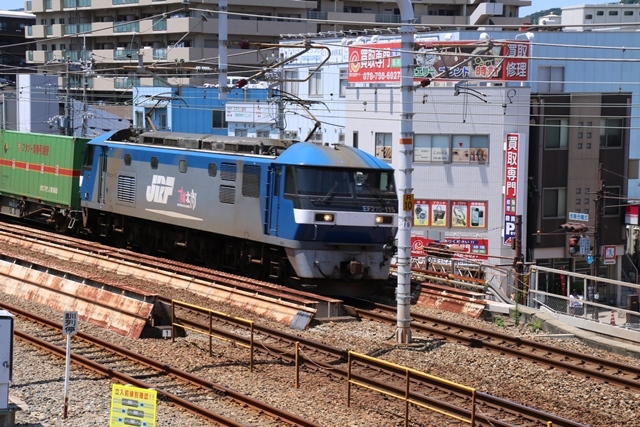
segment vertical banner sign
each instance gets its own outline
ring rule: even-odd
[[[507,134],[505,165],[504,189],[503,222],[504,226],[503,235],[503,243],[510,246],[516,234],[516,227],[515,225],[517,212],[518,190],[519,147],[520,141],[520,134]]]

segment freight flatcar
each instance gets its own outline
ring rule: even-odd
[[[80,172],[88,139],[63,136],[1,130],[0,135],[0,213],[19,218],[28,218],[45,221],[61,232],[70,228],[78,230],[71,222],[81,219],[80,209],[79,186]]]

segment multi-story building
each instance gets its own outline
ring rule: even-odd
[[[561,23],[564,31],[603,31],[626,30],[635,30],[640,27],[640,5],[634,4],[610,3],[612,4],[584,4],[562,8]]]
[[[421,62],[441,71],[443,58],[465,57],[463,48],[448,48],[454,54],[447,56],[447,45],[463,42],[480,45],[479,39],[492,40],[495,46],[506,40],[523,41],[529,48],[528,75],[524,81],[480,80],[470,74],[473,66],[449,68],[457,73],[454,78],[434,81],[423,89],[417,77],[413,104],[414,156],[412,185],[416,199],[424,199],[426,204],[421,210],[442,206],[447,222],[430,223],[432,216],[425,217],[424,223],[414,223],[413,236],[487,244],[488,253],[509,257],[514,251],[505,242],[505,186],[498,175],[506,171],[505,146],[509,134],[521,134],[527,172],[522,181],[524,250],[527,262],[584,273],[594,273],[597,260],[598,274],[611,279],[636,280],[640,254],[638,214],[625,216],[626,206],[640,199],[640,152],[637,104],[634,100],[640,93],[632,78],[636,75],[640,32],[614,32],[541,31],[533,33],[460,31],[462,32],[418,34],[416,42],[423,38],[438,45],[435,62],[426,58],[416,59],[416,69]],[[352,54],[360,49],[394,49],[389,42],[393,37],[364,36],[358,40],[313,40],[318,45],[326,44],[333,54],[319,72],[313,72],[321,56],[300,57],[288,64],[284,74],[305,82],[285,84],[285,89],[294,95],[314,101],[311,111],[322,124],[315,136],[318,141],[356,145],[394,164],[393,154],[400,136],[400,84],[364,82],[378,75],[387,76],[388,69],[383,67],[376,74],[376,60],[353,68]],[[591,240],[591,258],[570,251],[571,233],[560,226],[573,221],[582,222]],[[287,116],[287,130],[305,135],[314,126],[302,109],[287,108],[297,113]],[[484,222],[454,226],[454,207],[483,212]],[[601,292],[603,300],[621,303],[626,295],[608,289]],[[464,87],[456,84],[467,79],[474,84],[465,96]],[[601,189],[602,212],[598,215],[595,202]],[[517,65],[504,63],[501,70],[518,69]],[[454,159],[454,150],[470,156]],[[372,72],[363,77],[363,66]],[[285,57],[294,50],[281,50]]]
[[[27,28],[26,36],[37,46],[27,52],[27,63],[35,65],[53,64],[68,61],[79,63],[68,80],[59,82],[73,91],[84,89],[95,95],[113,96],[115,91],[129,97],[132,86],[197,85],[218,82],[220,13],[218,3],[205,0],[26,0],[26,10],[36,15],[36,24]],[[242,75],[250,75],[268,60],[256,52],[255,43],[278,43],[282,34],[311,35],[319,31],[358,31],[377,26],[383,28],[400,22],[400,14],[396,2],[335,0],[311,1],[279,0],[270,3],[240,0],[229,2],[227,47],[229,70]],[[416,23],[426,25],[474,26],[483,25],[517,25],[525,21],[518,16],[519,7],[532,5],[530,0],[486,1],[454,3],[442,0],[414,1]],[[139,62],[152,69],[153,73],[135,73]],[[65,69],[53,67],[54,72],[67,73]],[[50,73],[51,67],[43,67]]]
[[[432,27],[463,27],[488,25],[497,26],[516,26],[529,21],[519,17],[519,7],[531,6],[531,0],[472,1],[426,0],[422,1],[412,1],[416,24]],[[389,24],[396,24],[401,22],[397,2],[386,0],[320,0],[317,11],[311,11],[309,16],[326,22],[319,25],[319,31],[333,31],[360,30],[366,27],[370,29],[377,27],[383,28]]]
[[[0,11],[0,77],[15,82],[15,75],[19,72],[25,72],[24,66],[26,65],[25,56],[25,52],[27,48],[25,44],[25,28],[32,26],[35,22],[35,15],[29,13],[9,11]]]
[[[166,0],[162,1],[142,0],[27,0],[26,10],[37,15],[36,24],[27,28],[27,38],[34,41],[37,47],[27,52],[27,63],[40,65],[69,62],[77,64],[77,69],[71,71],[69,82],[61,82],[65,86],[69,85],[72,90],[87,88],[91,94],[112,95],[116,92],[129,92],[132,86],[201,85],[205,83],[217,83],[219,47],[219,23],[222,12],[217,10],[218,3],[205,0]],[[286,31],[305,34],[316,30],[316,25],[302,19],[317,3],[309,1],[279,0],[268,4],[245,0],[231,2],[226,15],[228,23],[227,49],[231,71],[251,75],[265,60],[256,50],[255,43],[277,43],[281,33]],[[153,72],[145,74],[135,73],[140,62]],[[62,67],[54,67],[54,71],[63,74],[68,71]],[[42,68],[51,72],[51,66]]]

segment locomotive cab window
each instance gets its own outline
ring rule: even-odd
[[[150,160],[150,163],[151,169],[155,170],[158,169],[158,158],[154,156],[152,156]]]
[[[95,150],[95,146],[90,144],[87,144],[83,163],[83,170],[87,170],[88,171],[92,169],[92,164]]]
[[[395,200],[396,196],[392,172],[376,170],[362,170],[306,167],[287,167],[285,174],[285,195],[296,195],[301,198],[306,198],[312,201],[327,204],[335,200],[348,201],[366,201],[375,204]]]

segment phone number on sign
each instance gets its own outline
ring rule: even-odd
[[[396,81],[400,80],[401,76],[400,71],[389,71],[387,72],[365,72],[362,74],[363,80],[370,81]]]

